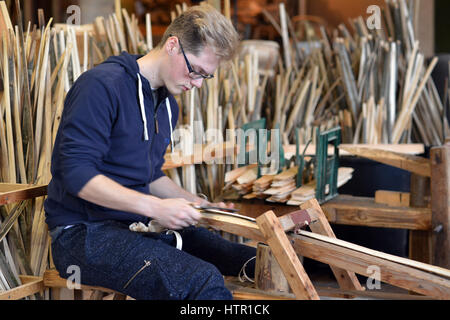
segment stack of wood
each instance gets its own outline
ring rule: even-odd
[[[275,176],[276,175],[265,175],[260,178],[256,180],[253,184],[252,190],[253,192],[249,194],[244,196],[244,199],[253,199],[251,198],[265,199],[270,196],[264,193],[266,192],[265,191],[270,188],[272,182]]]
[[[310,181],[298,188],[296,186],[296,180],[298,172],[298,167],[294,166],[288,169],[283,170],[280,174],[264,175],[256,180],[257,173],[257,169],[256,165],[251,165],[233,170],[226,173],[225,180],[227,184],[225,188],[231,187],[244,199],[264,199],[269,202],[280,203],[284,203],[295,206],[302,204],[304,202],[315,198],[316,184],[315,180]],[[337,184],[338,188],[342,186],[351,179],[354,169],[346,167],[342,167],[338,169]],[[325,191],[326,195],[329,191],[329,186],[325,185]]]
[[[248,166],[237,169],[237,173],[242,172],[235,180],[233,184],[231,185],[233,189],[237,191],[239,195],[245,195],[252,191],[253,185],[257,178],[257,170],[258,170],[256,165],[250,165],[252,166]],[[225,178],[225,182],[231,182],[226,180]],[[243,168],[245,169],[243,170],[239,170]],[[236,171],[234,171],[234,174],[236,174]]]
[[[287,205],[297,206],[311,199],[315,198],[316,186],[316,182],[317,181],[313,180],[297,189],[291,193],[291,197],[287,203]],[[338,170],[338,179],[337,184],[338,188],[342,186],[350,180],[352,176],[354,169],[346,167],[340,167]],[[329,187],[327,184],[325,187],[325,193],[327,194],[329,191]]]
[[[296,178],[298,171],[298,167],[294,166],[292,168],[284,170],[284,171],[274,177],[271,184],[269,189],[263,192],[264,194],[271,196],[265,200],[271,202],[285,203],[290,198],[290,194],[296,189]]]

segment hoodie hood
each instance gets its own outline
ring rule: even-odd
[[[132,55],[124,51],[118,56],[111,56],[101,64],[107,64],[111,63],[118,64],[123,67],[130,76],[137,80],[137,73],[139,73],[139,66],[136,59],[140,59],[144,55]]]
[[[140,74],[139,63],[138,65],[137,60],[144,56],[142,55],[133,55],[124,51],[118,56],[112,56],[102,63],[106,64],[113,63],[122,66],[125,70],[137,83],[139,103],[141,114],[142,121],[144,125],[144,133],[143,133],[145,141],[149,140],[149,136],[147,128],[147,117],[145,109],[144,96],[144,92],[150,95],[151,91],[151,85],[148,80]],[[168,91],[164,86],[158,89],[160,95],[165,99],[165,103],[168,116],[171,136],[171,140],[172,148],[173,150],[173,140],[172,115]]]

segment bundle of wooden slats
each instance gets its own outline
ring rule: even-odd
[[[301,128],[302,144],[314,138],[311,134],[313,127],[319,126],[323,129],[328,129],[338,124],[342,126],[344,143],[400,143],[421,142],[427,145],[440,145],[449,133],[448,121],[443,116],[445,112],[444,103],[437,93],[435,84],[430,76],[437,62],[437,58],[432,59],[427,65],[414,32],[415,1],[407,0],[386,0],[386,6],[383,10],[382,29],[370,30],[362,17],[350,21],[354,31],[350,32],[344,24],[329,33],[322,26],[318,35],[315,30],[309,27],[307,43],[311,50],[310,55],[297,47],[298,40],[294,28],[279,27],[285,25],[290,26],[289,18],[284,11],[284,7],[280,6],[280,26],[274,16],[271,21],[280,32],[283,39],[284,60],[274,81],[267,85],[275,91],[271,95],[275,97],[274,112],[268,116],[272,121],[272,127],[278,124],[283,128],[284,143],[293,143],[294,139],[293,128]]]
[[[316,193],[316,181],[312,180],[298,188],[296,186],[296,181],[299,167],[295,166],[284,170],[278,174],[271,174],[263,175],[257,179],[257,168],[254,164],[249,166],[243,167],[227,172],[225,180],[227,183],[227,187],[231,187],[236,191],[238,195],[244,199],[264,199],[269,202],[282,203],[289,205],[297,206],[305,202],[314,198]],[[351,179],[354,169],[352,168],[342,167],[338,169],[338,177],[337,186],[341,187]],[[325,194],[329,193],[329,186],[325,185]]]
[[[286,205],[291,205],[296,206],[300,205],[309,200],[315,198],[316,194],[316,182],[317,181],[313,180],[308,183],[304,185],[292,192],[289,200]],[[352,176],[354,169],[345,167],[340,167],[338,170],[338,179],[337,184],[338,188],[342,186],[350,180]],[[325,194],[329,193],[329,187],[327,184],[325,187]]]
[[[298,167],[294,166],[292,168],[284,170],[284,171],[274,177],[271,184],[269,189],[263,193],[270,196],[266,201],[273,202],[285,203],[290,198],[290,194],[296,189],[296,178],[298,171]]]
[[[51,178],[50,163],[54,141],[60,121],[66,94],[74,82],[84,71],[88,70],[114,52],[115,47],[135,53],[147,49],[139,30],[135,18],[129,19],[127,12],[119,7],[118,14],[102,22],[104,29],[98,19],[94,28],[56,25],[52,27],[52,19],[45,23],[43,10],[38,11],[39,25],[32,26],[28,22],[26,29],[21,24],[13,26],[4,1],[0,1],[0,74],[3,86],[0,95],[0,182],[47,185]],[[49,239],[43,206],[43,197],[15,206],[10,205],[0,206],[0,290],[7,290],[21,283],[18,274],[42,276],[49,263]],[[20,1],[16,0],[18,22],[22,20]]]

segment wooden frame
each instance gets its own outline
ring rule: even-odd
[[[380,268],[381,281],[436,299],[450,299],[450,270],[376,251],[331,237],[300,230],[298,235],[289,234],[288,238],[296,254],[316,260],[344,270],[370,277],[369,267],[375,265]],[[203,222],[210,227],[258,241],[267,242],[265,234],[261,231],[257,224],[246,220],[217,215],[205,214]],[[273,212],[265,212],[267,222],[267,215],[272,216]],[[291,261],[291,267],[296,263]],[[314,205],[309,201],[307,205]]]

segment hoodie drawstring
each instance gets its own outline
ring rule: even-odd
[[[142,120],[144,125],[144,136],[145,142],[149,140],[147,125],[147,121],[144,102],[142,85],[142,81],[139,73],[137,73],[138,79],[138,91],[140,107]],[[170,103],[169,99],[167,96],[165,103],[166,101],[166,106],[168,115],[170,131],[170,138],[171,142],[172,152],[174,151],[173,132],[172,123],[172,115]]]
[[[171,108],[169,100],[169,98],[166,98],[166,105],[169,121],[170,132],[171,138],[170,136],[171,142],[171,151],[174,152],[173,132],[172,127],[172,117]]]
[[[145,110],[144,100],[143,96],[142,85],[142,81],[140,76],[138,72],[137,77],[138,75],[138,92],[140,105],[141,115],[143,121],[144,127],[144,137],[145,141],[148,141],[149,139],[147,125],[147,120]]]

